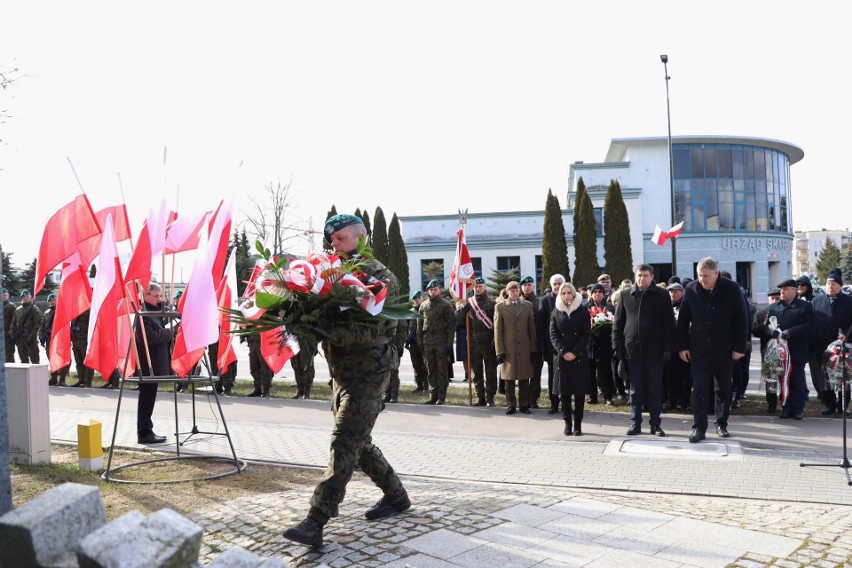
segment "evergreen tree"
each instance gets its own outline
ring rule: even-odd
[[[323,250],[328,253],[332,251],[331,243],[327,240],[323,230]],[[332,217],[338,214],[335,205],[332,205],[330,210],[327,213],[323,227],[328,220]]]
[[[3,278],[1,287],[6,287],[10,295],[10,299],[19,297],[21,289],[23,289],[21,280],[17,274],[12,269],[12,257],[14,253],[8,253],[4,252],[0,248],[0,255],[2,258],[2,270]]]
[[[845,284],[852,284],[852,247],[847,246],[841,254],[839,264]]]
[[[32,293],[35,280],[37,258],[34,258],[32,262],[27,265],[21,276],[24,289],[29,289]],[[39,294],[39,298],[46,300],[47,295],[55,291],[57,287],[50,278],[50,273],[45,278],[43,287]],[[39,299],[34,296],[34,300]]]
[[[367,243],[371,243],[372,234],[372,230],[369,213],[365,209],[360,216],[364,224],[366,230],[367,236]]]
[[[246,287],[246,283],[250,278],[255,262],[252,257],[254,249],[249,242],[245,229],[239,234],[234,234],[232,247],[235,251],[235,268],[237,279],[237,291],[241,297]]]
[[[629,219],[621,191],[619,181],[611,180],[604,204],[604,246],[605,270],[610,276],[613,282],[618,282],[627,278],[632,278],[633,272],[633,261],[629,227]]]
[[[389,242],[385,217],[381,207],[377,207],[374,216],[374,230],[372,236],[372,246],[374,257],[387,266],[390,258],[389,249]]]
[[[566,235],[561,208],[557,197],[549,189],[546,201],[543,228],[542,251],[542,275],[541,284],[542,294],[549,286],[549,278],[555,274],[561,274],[570,282],[570,271],[567,248]]]
[[[498,297],[499,292],[504,289],[509,282],[514,281],[519,281],[520,277],[518,268],[515,267],[511,269],[504,271],[493,269],[491,275],[487,278],[488,284],[487,282],[488,296],[497,301],[501,301],[503,299]]]
[[[398,216],[394,213],[388,229],[388,245],[389,251],[388,255],[389,259],[387,265],[396,276],[400,284],[401,293],[408,295],[411,290],[409,276],[409,264],[404,242],[401,233],[401,228]]]
[[[600,273],[597,256],[597,240],[593,206],[582,177],[578,181],[574,207],[573,228],[575,263],[574,279],[578,285],[582,286],[595,282],[597,277]]]
[[[820,283],[824,283],[831,269],[839,266],[841,257],[841,251],[831,238],[826,238],[825,244],[818,257],[816,266],[817,270],[817,278]]]

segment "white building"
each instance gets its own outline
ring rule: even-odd
[[[793,273],[790,166],[803,159],[803,150],[786,142],[761,138],[721,136],[681,136],[672,138],[673,183],[670,179],[668,141],[667,137],[613,139],[604,161],[597,163],[576,162],[570,166],[567,199],[559,198],[566,207],[563,216],[572,270],[574,258],[573,235],[573,207],[577,182],[581,176],[590,195],[599,225],[598,244],[599,264],[603,264],[602,212],[607,189],[612,179],[619,181],[629,217],[633,259],[636,264],[644,262],[653,265],[659,281],[671,276],[671,244],[659,246],[649,241],[657,224],[665,230],[671,226],[672,188],[675,196],[675,218],[685,224],[677,243],[677,275],[693,277],[698,259],[712,256],[750,292],[754,301],[766,302],[766,291]],[[471,212],[466,228],[467,241],[477,274],[487,277],[493,269],[504,270],[517,265],[521,274],[534,276],[538,285],[541,278],[541,247],[544,211],[499,213]],[[458,215],[400,217],[409,263],[411,288],[425,285],[422,267],[432,261],[443,262],[445,282],[453,265]],[[547,194],[541,193],[542,206]]]
[[[825,245],[827,239],[831,239],[841,250],[852,243],[852,233],[848,230],[832,230],[823,229],[816,231],[799,231],[795,233],[795,248],[796,252],[795,263],[795,275],[806,274],[814,278],[817,271],[816,265],[819,256]]]

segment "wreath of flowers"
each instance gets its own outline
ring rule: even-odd
[[[591,333],[596,336],[598,336],[611,331],[614,320],[613,314],[605,307],[594,306],[589,310],[591,322]]]

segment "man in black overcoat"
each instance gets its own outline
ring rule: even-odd
[[[826,279],[826,294],[815,295],[812,304],[814,312],[814,323],[811,339],[817,345],[810,345],[809,354],[809,365],[812,375],[812,379],[818,395],[824,406],[822,415],[832,415],[839,405],[836,396],[822,370],[821,363],[823,353],[830,343],[838,339],[838,334],[846,331],[852,323],[852,297],[842,292],[843,281],[841,272],[839,268],[833,268]],[[816,361],[812,360],[816,352],[817,357]]]
[[[173,328],[166,328],[161,317],[153,316],[138,316],[135,337],[139,359],[140,376],[144,379],[140,383],[137,410],[137,441],[141,444],[154,444],[166,442],[166,437],[154,434],[152,416],[158,388],[158,382],[144,382],[145,376],[171,376],[171,348],[174,338]],[[150,283],[143,295],[143,312],[157,312],[162,310],[162,293],[158,284]],[[150,367],[146,353],[146,345],[150,356]]]
[[[730,436],[727,429],[731,402],[733,364],[745,355],[749,327],[746,305],[739,285],[732,280],[721,278],[717,262],[710,256],[699,261],[697,268],[697,279],[686,286],[677,324],[679,357],[691,364],[693,383],[693,406],[694,422],[689,441],[695,443],[704,439],[708,424],[707,417],[715,393],[716,434],[724,438]]]

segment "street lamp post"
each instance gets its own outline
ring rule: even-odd
[[[667,71],[668,56],[664,54],[660,56],[661,61],[664,65],[666,88],[667,113],[668,129],[669,178],[670,184],[671,220],[671,226],[676,226],[675,200],[673,170],[672,136],[671,135],[671,118],[669,96],[669,82],[670,78]],[[670,239],[672,250],[672,274],[674,277],[677,273],[676,239]]]

